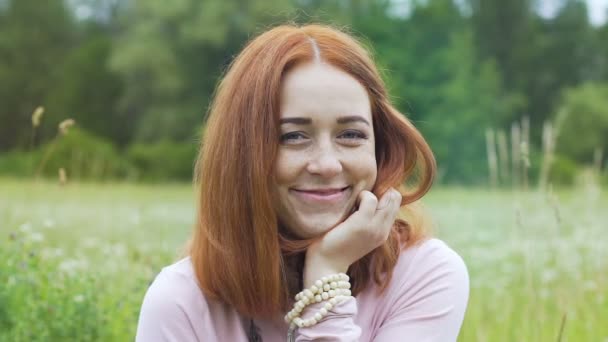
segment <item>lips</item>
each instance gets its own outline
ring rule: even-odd
[[[304,202],[311,204],[324,204],[326,205],[338,203],[344,200],[350,193],[351,186],[340,188],[329,188],[307,189],[297,189],[293,188],[289,190],[296,198]]]

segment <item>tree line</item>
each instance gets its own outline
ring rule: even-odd
[[[251,0],[184,0],[180,1],[90,0],[67,1],[2,0],[0,6],[0,173],[32,174],[50,148],[54,151],[45,173],[54,175],[60,166],[85,178],[186,179],[190,178],[193,158],[207,107],[220,75],[249,38],[275,24],[319,22],[347,28],[372,50],[397,108],[410,118],[429,140],[438,160],[440,182],[451,183],[484,184],[492,179],[487,129],[507,139],[508,158],[520,158],[520,144],[511,142],[514,126],[528,121],[528,152],[532,177],[542,168],[544,126],[554,124],[553,162],[546,174],[555,182],[569,183],[581,166],[597,163],[601,171],[608,148],[608,24],[591,26],[584,1],[566,0],[553,18],[540,17],[533,0],[469,0],[465,1],[435,0],[402,2],[385,0]],[[77,131],[71,139],[57,139],[57,125],[68,118],[75,120]],[[32,114],[41,106],[45,109],[39,126],[32,128]],[[94,171],[88,161],[94,154],[103,156]]]

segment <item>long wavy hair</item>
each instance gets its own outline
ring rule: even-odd
[[[280,93],[282,77],[298,64],[322,59],[356,78],[368,92],[371,104],[373,127],[376,141],[377,179],[372,191],[378,197],[391,187],[399,188],[403,195],[402,210],[386,243],[353,264],[348,268],[354,296],[365,289],[372,279],[384,291],[391,278],[400,251],[422,240],[427,233],[414,203],[430,189],[435,174],[436,166],[432,151],[422,136],[409,120],[391,105],[385,86],[368,51],[351,35],[335,28],[319,25],[294,26],[282,25],[271,29],[251,40],[231,64],[218,86],[211,105],[195,168],[195,186],[197,190],[197,217],[188,249],[199,285],[206,298],[225,302],[247,318],[267,318],[288,310],[296,291],[301,290],[301,272],[306,248],[317,239],[298,240],[279,224],[271,196],[274,164],[279,144]]]

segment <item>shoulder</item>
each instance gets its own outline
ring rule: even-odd
[[[140,312],[137,333],[137,341],[155,341],[162,335],[166,340],[194,340],[193,336],[198,335],[196,327],[199,320],[209,316],[209,306],[197,283],[189,257],[163,268],[146,291]]]
[[[198,304],[204,307],[206,306],[206,301],[198,285],[189,256],[171,265],[164,267],[154,280],[148,289],[144,301],[148,301],[155,305],[169,306],[176,306]]]
[[[461,326],[463,321],[468,301],[469,289],[469,280],[466,266],[462,258],[443,241],[436,239],[428,239],[417,244],[409,246],[401,251],[386,293],[381,299],[381,305],[378,313],[381,323],[379,328],[374,333],[374,339],[380,341],[391,341],[399,339],[405,339],[415,341],[456,341]]]
[[[438,239],[432,238],[408,247],[401,251],[399,258],[394,270],[390,288],[392,293],[401,301],[402,306],[414,306],[418,303],[423,302],[432,306],[454,306],[456,310],[464,312],[468,301],[469,289],[469,276],[465,262],[457,253],[444,242]]]
[[[412,275],[429,273],[436,273],[449,272],[456,275],[465,276],[468,280],[468,272],[464,261],[461,256],[441,240],[434,238],[424,240],[417,244],[407,247],[401,251],[396,268],[399,272],[404,272]]]

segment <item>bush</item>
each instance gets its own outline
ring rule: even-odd
[[[139,172],[140,179],[148,181],[156,181],[181,180],[188,181],[192,179],[193,168],[198,146],[194,143],[179,143],[165,140],[153,144],[141,143],[137,143],[130,146],[127,150],[128,159],[135,165]]]
[[[0,174],[21,178],[28,177],[34,177],[36,165],[40,158],[41,154],[37,151],[27,152],[19,150],[14,150],[0,154]]]
[[[59,168],[64,168],[69,179],[85,180],[128,179],[136,178],[136,170],[126,158],[122,157],[111,142],[103,138],[96,136],[78,128],[71,128],[67,134],[59,136],[54,140],[43,145],[39,149],[29,152],[15,150],[0,157],[0,173],[20,177],[33,177],[39,170],[41,175],[49,177],[57,177]]]
[[[550,170],[549,175],[549,181],[554,184],[559,185],[572,185],[574,182],[577,175],[580,170],[578,164],[572,160],[566,157],[560,155],[556,155]]]

